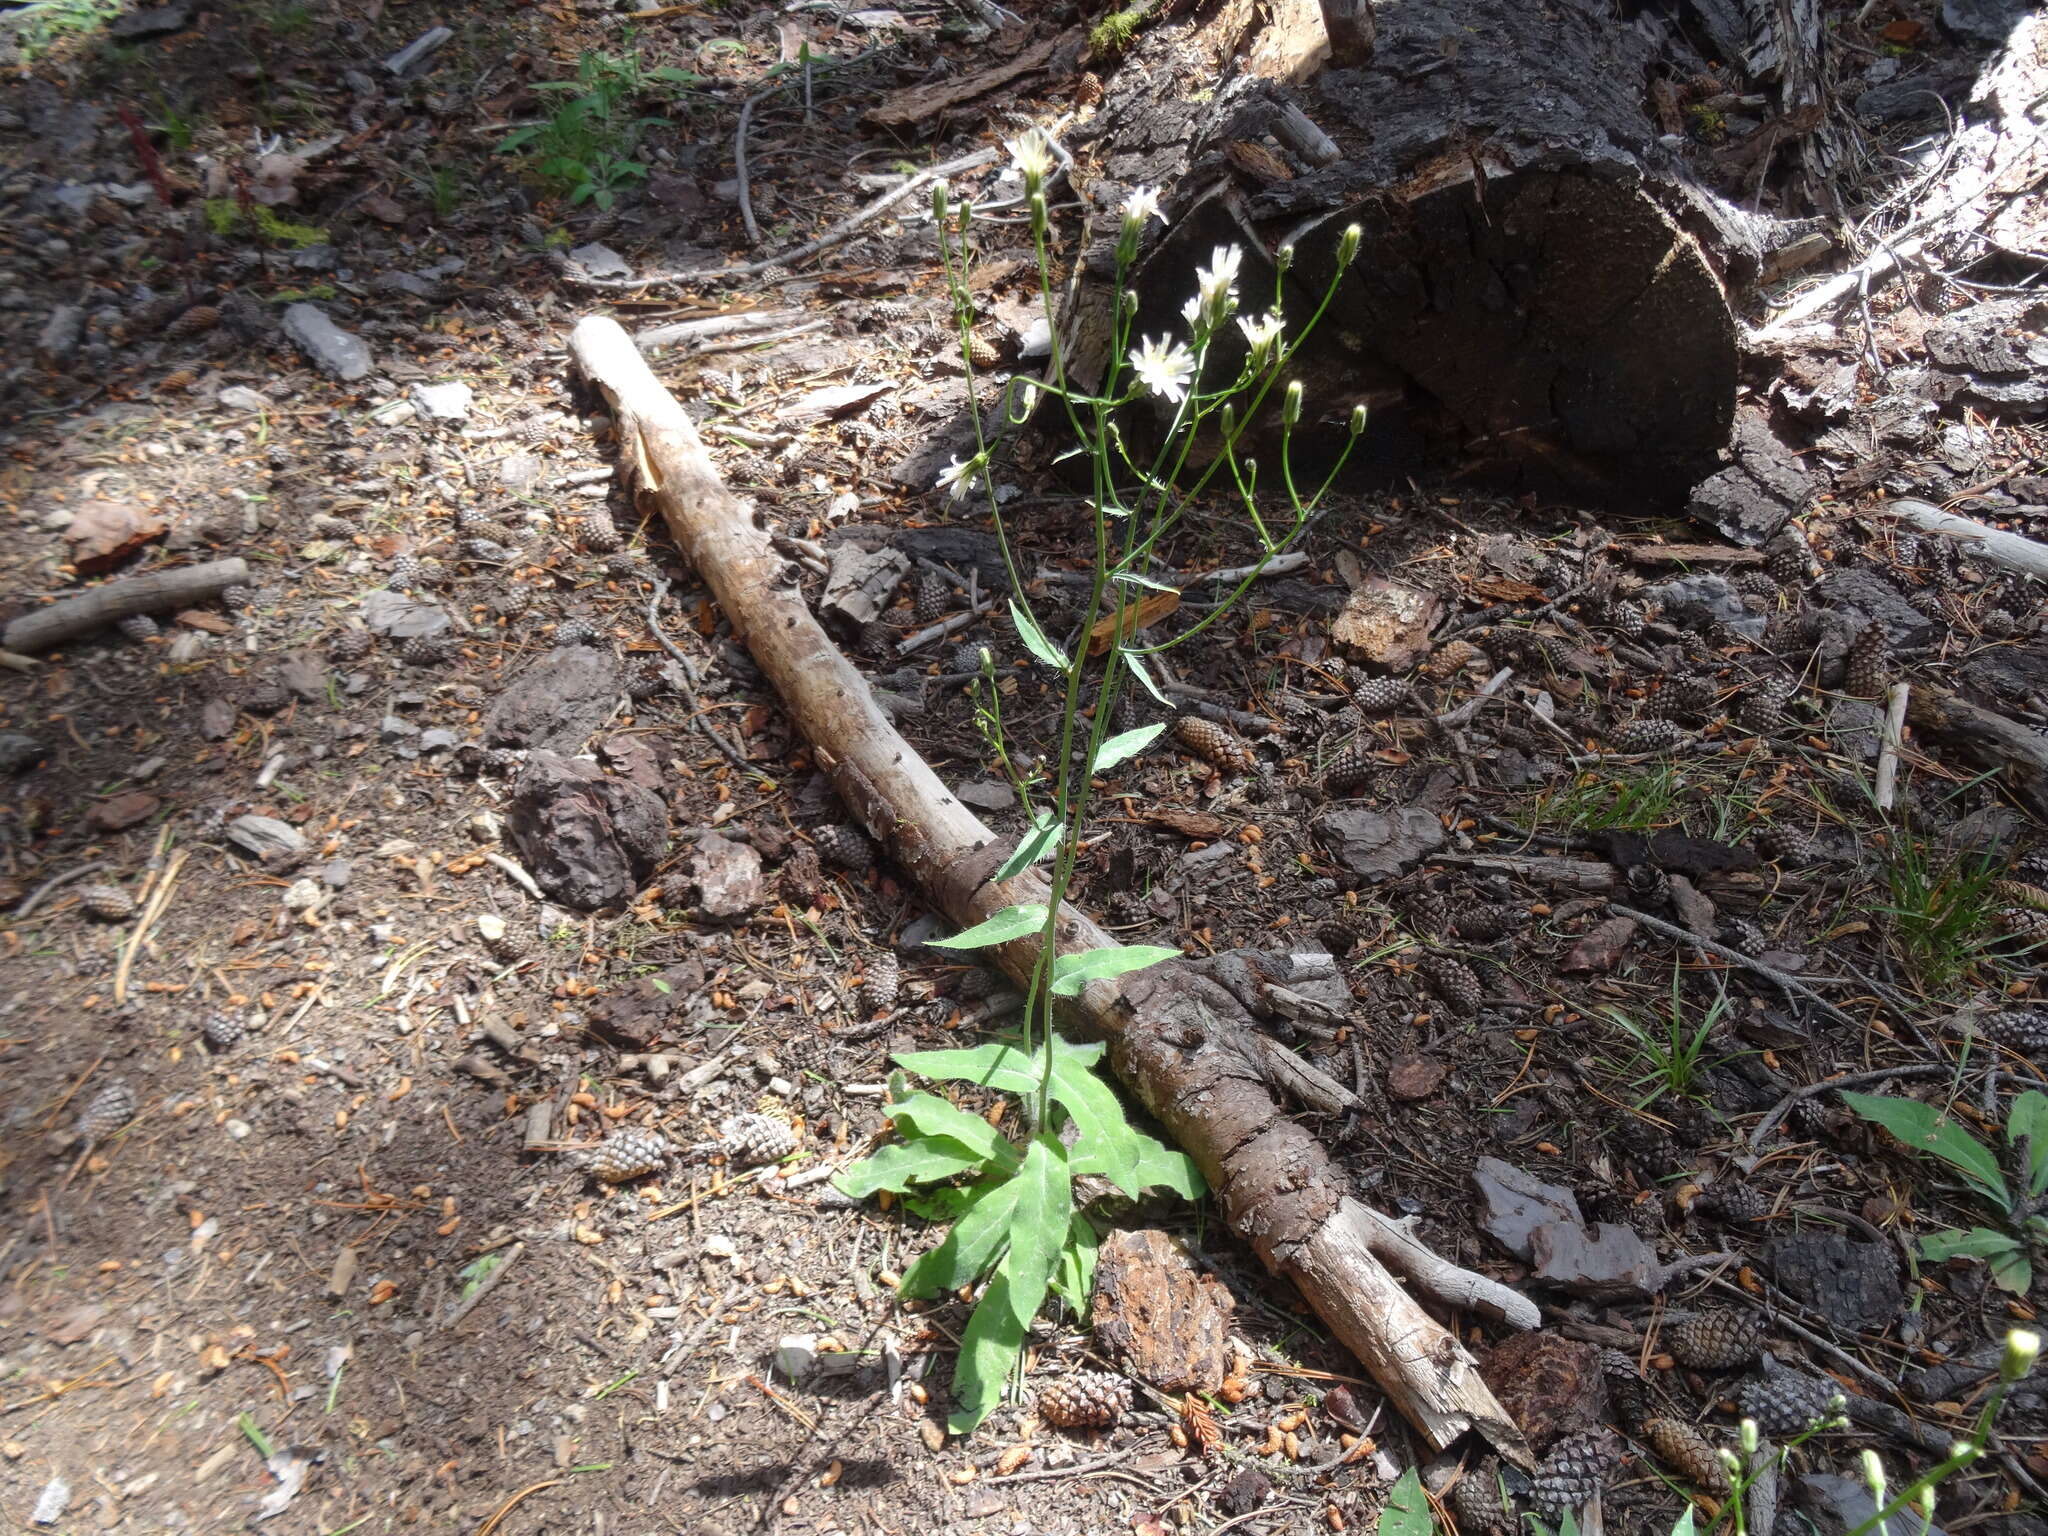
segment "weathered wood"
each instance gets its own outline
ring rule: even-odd
[[[1313,1136],[1287,1116],[1259,1070],[1243,1005],[1220,982],[1188,962],[1171,962],[1126,978],[1090,983],[1076,1001],[1071,1020],[1104,1036],[1118,1076],[1202,1168],[1232,1228],[1276,1275],[1292,1280],[1431,1445],[1439,1448],[1475,1429],[1520,1461],[1527,1450],[1461,1344],[1392,1279],[1373,1244],[1411,1263],[1410,1278],[1454,1300],[1488,1306],[1523,1328],[1534,1324],[1537,1309],[1515,1293],[1385,1234]],[[897,733],[863,679],[827,637],[803,601],[793,570],[714,470],[689,419],[613,321],[586,317],[570,334],[570,357],[612,403],[619,452],[764,672],[853,813],[947,917],[966,926],[1016,902],[1045,902],[1050,892],[1035,871],[999,882],[990,878],[1008,850]],[[1080,912],[1065,908],[1056,930],[1063,953],[1115,943]],[[1015,979],[1027,979],[1038,956],[1035,938],[1004,946],[991,956]]]
[[[1888,503],[1880,510],[1895,517],[1917,532],[1933,534],[1954,540],[1995,563],[2037,579],[2048,581],[2048,545],[1954,514],[1917,499],[1902,498]]]
[[[197,565],[177,567],[112,581],[20,616],[8,624],[0,642],[7,650],[32,655],[133,615],[166,612],[215,599],[228,587],[248,582],[248,567],[239,557]]]

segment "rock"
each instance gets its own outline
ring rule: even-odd
[[[95,805],[87,817],[91,826],[100,831],[116,833],[145,820],[156,812],[161,803],[158,797],[141,790],[133,790],[112,797]]]
[[[408,742],[420,734],[420,728],[397,714],[386,714],[379,723],[379,741],[386,745],[396,745]]]
[[[328,676],[326,668],[318,661],[304,655],[297,655],[288,660],[277,672],[278,681],[289,691],[304,702],[311,703],[325,702],[328,696]]]
[[[756,849],[713,833],[702,837],[692,855],[691,870],[698,887],[698,902],[707,916],[721,919],[743,917],[752,911],[762,897],[762,861]]]
[[[1889,1248],[1834,1233],[1812,1232],[1770,1238],[1764,1243],[1760,1260],[1779,1286],[1840,1326],[1860,1330],[1881,1330],[1896,1319],[1903,1297],[1894,1254]]]
[[[2036,9],[2035,0],[1943,0],[1940,15],[1942,25],[1956,34],[1996,48],[2006,45],[2023,19]]]
[[[230,700],[215,698],[207,701],[200,709],[199,725],[202,736],[209,741],[225,740],[233,731],[239,712],[235,704]]]
[[[1509,1252],[1526,1263],[1533,1259],[1533,1232],[1544,1223],[1565,1222],[1583,1226],[1583,1217],[1570,1189],[1545,1183],[1523,1170],[1494,1158],[1479,1158],[1471,1175],[1484,1203],[1479,1225]]]
[[[266,865],[285,865],[304,855],[308,848],[305,837],[289,824],[270,817],[247,813],[227,823],[224,833],[229,842]]]
[[[228,409],[251,412],[262,412],[271,408],[271,401],[258,391],[241,385],[234,385],[222,388],[216,397],[218,404]]]
[[[423,419],[448,422],[461,422],[468,419],[474,396],[470,386],[459,382],[436,384],[414,384],[409,395],[416,410]]]
[[[316,367],[341,382],[355,382],[367,376],[372,368],[371,354],[360,338],[339,328],[318,306],[306,301],[288,305],[283,316],[283,329],[286,336],[301,348]]]
[[[562,752],[576,751],[610,713],[624,686],[617,662],[607,651],[587,646],[560,647],[535,661],[495,701],[484,722],[485,745]]]
[[[430,752],[451,750],[459,744],[460,739],[454,731],[443,728],[435,728],[424,731],[419,738],[418,747],[423,752]]]
[[[1820,596],[1832,608],[1848,611],[1856,619],[1859,630],[1874,622],[1883,625],[1889,647],[1915,647],[1932,642],[1937,624],[1910,605],[1888,581],[1871,569],[1830,570],[1817,585]]]
[[[500,487],[506,490],[516,492],[525,490],[537,483],[544,467],[539,459],[529,454],[511,454],[500,460],[497,466],[497,479]]]
[[[513,785],[508,832],[530,873],[551,898],[583,910],[627,904],[667,849],[667,809],[659,795],[617,778],[607,777],[594,764],[535,749]]]
[[[571,249],[568,254],[571,259],[581,265],[588,276],[599,279],[631,276],[632,268],[618,252],[601,243],[590,243]]]
[[[1447,1070],[1441,1060],[1423,1053],[1404,1053],[1394,1057],[1387,1070],[1387,1092],[1392,1099],[1411,1102],[1428,1097],[1441,1084]]]
[[[167,526],[163,518],[153,511],[124,501],[90,500],[77,507],[64,535],[71,564],[82,574],[102,573],[128,558],[146,544],[162,536]]]
[[[191,26],[194,7],[190,0],[172,0],[172,3],[132,11],[114,20],[107,28],[107,35],[118,42],[129,43],[170,35]]]
[[[1536,1267],[1533,1278],[1585,1298],[1608,1303],[1643,1299],[1659,1291],[1669,1274],[1646,1243],[1632,1228],[1604,1222],[1587,1227],[1563,1222],[1539,1224],[1531,1234],[1532,1257]]]
[[[287,911],[304,912],[316,910],[324,900],[325,894],[320,882],[312,878],[301,878],[291,883],[283,895],[282,904]]]
[[[1858,1479],[1823,1473],[1801,1475],[1791,1486],[1791,1503],[1810,1519],[1817,1536],[1841,1536],[1864,1529],[1880,1511],[1866,1485]],[[1895,1523],[1910,1530],[1912,1536],[1947,1536],[1942,1527],[1900,1517]]]
[[[1559,963],[1559,970],[1569,973],[1603,973],[1612,969],[1626,950],[1637,930],[1637,923],[1632,919],[1617,916],[1606,919],[1584,934]]]
[[[37,739],[22,732],[0,732],[0,775],[10,775],[21,772],[35,763],[44,755],[44,748]]]
[[[654,746],[644,735],[627,735],[613,734],[606,737],[598,744],[597,753],[600,762],[613,773],[645,788],[659,792],[666,786],[659,758]]]
[[[36,350],[38,357],[48,364],[62,364],[77,351],[83,335],[86,313],[82,306],[62,303],[52,309],[37,339]]]
[[[1442,614],[1442,601],[1436,594],[1382,577],[1368,577],[1357,585],[1331,627],[1330,638],[1351,660],[1399,674],[1412,667],[1429,652],[1429,632]]]
[[[368,594],[359,607],[365,626],[375,633],[397,639],[406,639],[436,635],[448,630],[451,624],[450,616],[438,606],[418,601],[399,592],[381,588]]]
[[[1766,626],[1764,617],[1749,613],[1739,593],[1728,578],[1713,572],[1688,574],[1643,589],[1642,599],[1661,608],[1673,621],[1695,629],[1715,620],[1751,640],[1761,640]]]
[[[1214,1278],[1197,1271],[1180,1241],[1162,1230],[1116,1230],[1101,1243],[1094,1285],[1092,1314],[1095,1336],[1109,1356],[1130,1374],[1171,1395],[1214,1392],[1227,1376],[1226,1351],[1234,1303],[1229,1291]]]
[[[657,976],[642,976],[593,1004],[586,1018],[586,1028],[594,1036],[625,1052],[646,1053],[662,1036],[676,1009],[704,983],[704,973],[700,962],[687,961]]]
[[[959,785],[954,792],[961,803],[977,810],[996,812],[1011,809],[1016,803],[1016,794],[1009,784],[995,780],[973,780]]]
[[[1337,860],[1356,874],[1372,880],[1385,879],[1405,871],[1442,847],[1447,835],[1436,813],[1414,807],[1385,812],[1359,808],[1344,808],[1327,812],[1316,824],[1316,832]]]
[[[778,1340],[774,1353],[775,1370],[791,1384],[800,1384],[816,1367],[818,1359],[818,1337],[813,1334],[785,1334]]]
[[[1687,511],[1696,520],[1713,525],[1738,545],[1759,546],[1809,503],[1816,488],[1798,453],[1771,430],[1765,410],[1745,406],[1739,409],[1730,444],[1732,464],[1694,486]]]
[[[1481,1363],[1482,1376],[1540,1458],[1563,1435],[1597,1427],[1606,1417],[1606,1393],[1599,1348],[1543,1329],[1510,1336],[1488,1352]]]
[[[331,889],[338,890],[346,888],[352,876],[352,862],[345,859],[332,859],[320,866],[318,873],[320,880]]]

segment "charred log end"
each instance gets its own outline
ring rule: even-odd
[[[1607,501],[1681,506],[1694,484],[1717,469],[1730,438],[1739,365],[1738,333],[1721,285],[1697,243],[1673,223],[1638,183],[1582,169],[1483,174],[1471,161],[1441,161],[1394,196],[1325,213],[1291,231],[1256,223],[1258,201],[1241,210],[1230,190],[1218,188],[1189,211],[1144,268],[1139,331],[1177,330],[1177,308],[1214,246],[1234,240],[1253,244],[1242,285],[1247,310],[1264,309],[1273,252],[1285,239],[1297,249],[1283,304],[1291,319],[1312,314],[1329,281],[1341,232],[1356,222],[1365,240],[1318,331],[1293,365],[1331,453],[1354,404],[1366,404],[1371,420],[1355,461],[1370,480],[1450,469],[1515,488],[1561,489]]]

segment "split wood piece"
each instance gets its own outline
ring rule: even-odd
[[[2031,815],[2048,820],[2048,741],[2032,730],[1941,689],[1922,684],[1913,688],[1905,718],[1921,735],[1947,741],[1977,761],[1999,770],[2002,783]]]
[[[21,616],[7,625],[0,642],[8,650],[32,655],[133,615],[168,612],[217,598],[224,589],[249,581],[248,566],[238,557],[191,566],[184,566],[111,581]]]
[[[2048,545],[1943,510],[1930,503],[1915,499],[1898,499],[1879,509],[1897,518],[1917,532],[1939,535],[1974,547],[1972,551],[1997,564],[2040,580],[2048,580]]]
[[[758,332],[772,332],[799,325],[813,329],[825,327],[829,322],[821,318],[813,322],[803,311],[784,309],[731,312],[645,328],[636,334],[636,342],[642,351],[651,353],[667,347],[681,346],[690,351],[708,342],[731,338],[745,338],[739,345],[754,345]]]
[[[1534,1326],[1538,1310],[1523,1297],[1423,1250],[1347,1193],[1349,1181],[1272,1095],[1249,1044],[1255,1028],[1234,995],[1193,963],[1171,962],[1131,976],[1088,984],[1070,1018],[1106,1037],[1116,1073],[1203,1169],[1231,1225],[1275,1274],[1292,1280],[1430,1445],[1440,1449],[1472,1429],[1525,1465],[1528,1450],[1461,1343],[1397,1284],[1382,1260],[1402,1262],[1417,1285],[1456,1304],[1488,1298],[1517,1326]],[[579,322],[568,340],[571,359],[612,404],[618,446],[639,490],[654,501],[684,554],[713,593],[856,817],[949,918],[965,927],[1017,902],[1044,902],[1050,892],[1035,871],[999,883],[990,878],[1008,851],[893,728],[862,679],[807,609],[791,568],[749,511],[719,480],[689,419],[614,321],[592,316]],[[1115,943],[1084,915],[1068,907],[1059,914],[1058,943],[1065,954]],[[1012,978],[1027,979],[1038,957],[1035,938],[1003,946],[992,956]]]

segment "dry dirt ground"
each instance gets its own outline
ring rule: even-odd
[[[0,374],[12,441],[0,474],[10,613],[114,574],[232,554],[250,562],[247,587],[135,637],[106,629],[0,675],[8,783],[0,818],[0,1516],[12,1530],[530,1533],[1296,1531],[1366,1528],[1416,1447],[1296,1297],[1193,1208],[1104,1213],[1171,1227],[1230,1292],[1257,1370],[1205,1460],[1156,1396],[1110,1431],[1047,1429],[1031,1392],[1102,1357],[1083,1322],[1043,1325],[1020,1399],[967,1441],[941,1431],[963,1305],[897,1306],[892,1278],[932,1237],[915,1218],[837,1197],[821,1176],[877,1142],[890,1052],[964,1039],[1004,1014],[992,979],[935,953],[919,897],[834,831],[846,819],[713,606],[613,481],[600,420],[566,375],[560,337],[588,307],[566,251],[600,241],[650,263],[747,248],[733,188],[736,114],[771,79],[751,118],[753,249],[779,250],[868,201],[887,175],[972,151],[1014,123],[984,102],[915,144],[861,124],[885,92],[985,63],[986,27],[955,14],[470,7],[429,69],[399,80],[382,63],[436,19],[409,6],[215,5],[176,30],[112,38],[88,0],[55,8],[0,100]],[[2040,531],[2043,444],[2027,424],[1955,410],[1911,423],[1766,558],[1699,528],[1447,489],[1356,492],[1198,666],[1182,698],[1247,732],[1254,772],[1161,748],[1122,769],[1077,899],[1133,940],[1335,951],[1357,1005],[1345,1030],[1293,1037],[1362,1101],[1321,1127],[1369,1197],[1456,1259],[1519,1285],[1530,1269],[1480,1229],[1472,1173],[1486,1156],[1521,1167],[1686,1267],[1658,1297],[1547,1289],[1546,1354],[1493,1362],[1539,1442],[1613,1421],[1625,1433],[1604,1494],[1610,1530],[1663,1532],[1701,1481],[1643,1435],[1640,1401],[1726,1445],[1748,1356],[1717,1369],[1674,1357],[1665,1326],[1690,1314],[1761,1316],[1772,1356],[1877,1408],[1800,1452],[1798,1473],[1849,1474],[1869,1446],[1901,1473],[1969,1420],[1998,1337],[2040,1297],[1997,1289],[1981,1263],[1920,1261],[1915,1237],[1986,1219],[1950,1182],[1809,1087],[1841,1072],[1945,1102],[1986,1138],[2040,1069],[2038,828],[1979,764],[1915,739],[1893,813],[1872,806],[1879,692],[1898,677],[1951,686],[2034,728],[2048,727],[2038,590],[1863,515],[1874,486]],[[951,521],[928,487],[963,399],[924,231],[884,219],[822,261],[693,298],[616,304],[636,328],[739,305],[796,310],[818,329],[662,365],[738,485],[793,539],[896,545],[949,574],[850,636],[934,765],[1009,820],[952,648],[994,648],[1013,730],[1041,740],[1053,699],[1007,631],[976,624],[905,658],[894,645],[996,580],[983,520]],[[506,868],[520,739],[550,736],[666,802],[672,840],[627,898],[594,915],[539,900]],[[593,55],[631,61],[647,171],[603,214],[494,150]],[[1397,572],[1440,604],[1407,698],[1385,706],[1328,641],[1349,575]],[[2036,1533],[2048,1414],[2022,1393],[2000,1455],[1944,1494],[1947,1529]],[[1012,507],[1054,614],[1084,523],[1028,444]],[[324,379],[277,326],[284,307],[310,298],[370,348],[363,380]],[[591,1179],[577,1152],[635,1125],[673,1145],[669,1167],[616,1188]],[[791,1160],[744,1170],[717,1145],[725,1118],[754,1111],[792,1126]],[[1165,563],[1192,571],[1243,555],[1224,520],[1195,521]],[[1029,297],[1001,233],[982,274],[993,316]],[[1429,835],[1390,865],[1366,811],[1420,813]],[[409,391],[442,382],[472,389],[466,420],[429,421]],[[1513,686],[1457,732],[1432,725],[1504,666]],[[1682,569],[1728,578],[1715,614],[1658,588]],[[1704,929],[1734,960],[1614,915],[1614,904]],[[235,841],[251,815],[282,823],[291,848],[266,862]],[[1051,120],[1076,83],[1039,74],[1014,111]],[[1897,291],[1872,300],[1909,357],[1914,313]],[[1813,981],[1826,1006],[1744,968],[1743,955]],[[687,690],[650,631],[650,608],[693,668]],[[824,1362],[792,1379],[777,1349],[802,1339]],[[1971,295],[1930,281],[1912,299],[1954,309]],[[847,62],[805,78],[799,44]],[[1458,1320],[1483,1355],[1500,1333]]]

